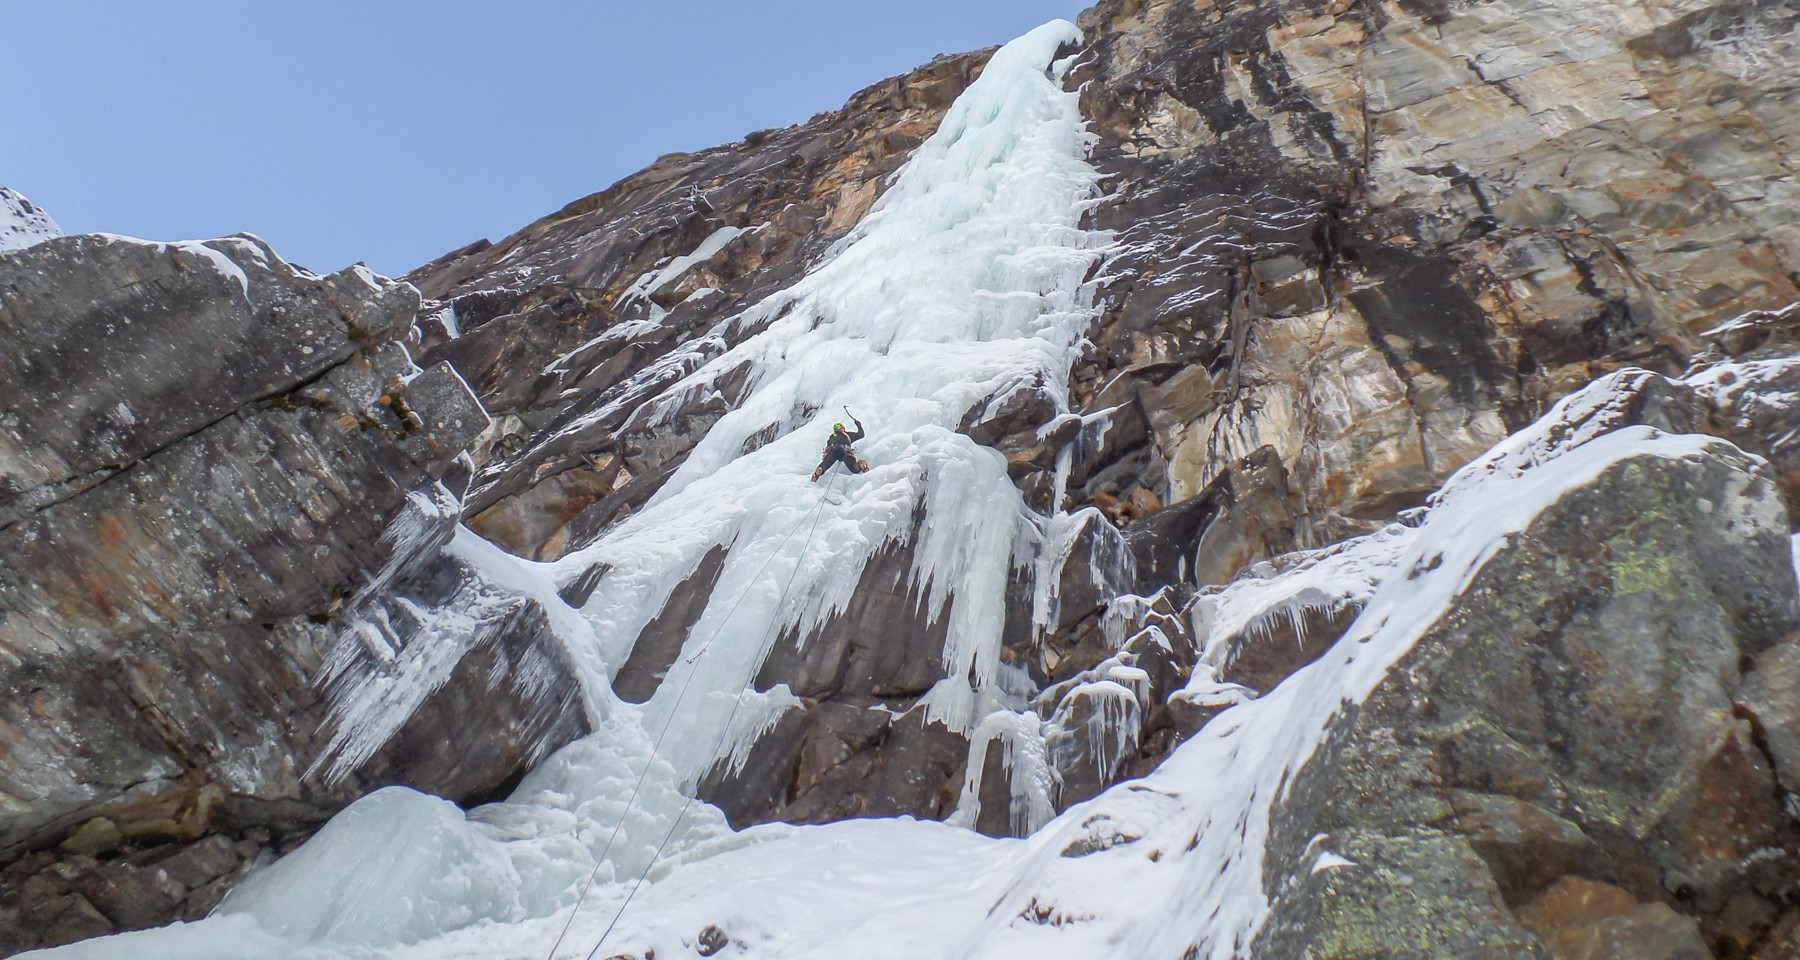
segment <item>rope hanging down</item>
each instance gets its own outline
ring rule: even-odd
[[[695,671],[690,671],[684,680],[642,771],[636,780],[615,826],[582,888],[576,903],[545,960],[553,960],[618,837],[670,729],[692,682]],[[623,914],[685,819],[695,797],[690,795],[611,920],[586,957],[591,960],[622,918]],[[775,549],[751,578],[737,600],[697,651],[685,661],[691,665],[707,651],[768,568],[808,519],[804,516]],[[811,512],[812,522],[793,570],[778,596],[777,605],[786,599],[813,539],[828,496],[836,486],[838,478],[835,474]],[[712,752],[715,756],[725,742],[743,700],[741,693],[735,699]]]

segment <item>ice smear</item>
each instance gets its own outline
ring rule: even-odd
[[[1091,583],[1102,597],[1116,595],[1136,581],[1134,558],[1116,529],[1095,508],[1086,507],[1071,513],[1059,513],[1039,521],[1036,535],[1035,568],[1033,580],[1033,628],[1040,635],[1058,620],[1064,569],[1085,532],[1091,536],[1088,568]],[[1069,448],[1065,447],[1058,459],[1056,489],[1060,491],[1067,477]]]
[[[647,297],[673,282],[695,265],[704,262],[712,257],[740,235],[760,228],[745,229],[733,226],[725,226],[717,229],[707,237],[691,252],[674,258],[660,270],[645,275],[622,295],[621,304],[634,298]]]
[[[726,770],[733,775],[742,772],[748,760],[751,747],[790,710],[803,706],[803,702],[793,694],[787,684],[778,684],[769,691],[761,693],[747,689],[739,693],[739,710],[725,736],[721,755],[727,759]]]
[[[1072,754],[1085,749],[1091,753],[1087,759],[1102,780],[1109,778],[1121,759],[1136,746],[1144,712],[1142,689],[1147,687],[1148,677],[1140,669],[1114,666],[1108,670],[1109,678],[1081,683],[1072,690],[1050,722],[1060,735],[1049,739],[1052,762],[1059,770],[1072,766]],[[1076,722],[1070,708],[1085,701],[1089,704],[1089,711],[1081,725],[1085,728],[1080,736],[1075,735]]]
[[[449,595],[428,603],[403,596],[386,596],[360,604],[322,670],[336,732],[309,772],[324,771],[328,780],[337,780],[354,770],[406,723],[419,707],[450,678],[464,655],[515,623],[529,603],[535,605],[549,623],[555,642],[566,650],[592,650],[595,645],[590,625],[556,595],[544,579],[533,577],[500,550],[459,525],[446,553],[467,567]],[[507,662],[509,685],[528,702],[546,696],[563,673],[553,648],[518,651]],[[416,541],[425,536],[414,519],[423,506],[408,510],[390,529],[389,538]],[[613,701],[591,697],[588,706],[591,721],[602,719]],[[440,486],[439,495],[458,506]],[[414,504],[430,498],[414,494]]]
[[[45,240],[63,236],[63,231],[46,212],[12,189],[0,186],[0,252],[23,249]]]
[[[1321,851],[1310,870],[1311,873],[1317,873],[1325,870],[1358,865],[1354,862],[1328,851]]]

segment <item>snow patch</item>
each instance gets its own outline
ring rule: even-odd
[[[21,250],[49,239],[64,236],[63,231],[47,213],[14,190],[0,186],[0,252]]]

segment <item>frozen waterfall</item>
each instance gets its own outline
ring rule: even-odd
[[[600,731],[545,760],[507,801],[470,811],[405,789],[382,790],[349,807],[301,849],[251,877],[206,922],[64,947],[55,956],[477,956],[545,953],[591,871],[599,876],[561,953],[581,957],[667,837],[672,842],[650,875],[653,881],[724,850],[790,834],[792,828],[770,827],[733,834],[715,809],[686,799],[718,757],[741,756],[746,739],[785,708],[781,688],[763,695],[748,689],[777,635],[808,632],[844,607],[871,557],[886,544],[910,543],[914,578],[933,618],[947,624],[946,677],[925,699],[933,717],[966,733],[994,706],[1004,594],[1016,547],[1035,530],[1001,455],[956,431],[968,411],[1013,389],[1044,383],[1059,398],[1092,309],[1085,279],[1106,239],[1079,227],[1098,180],[1085,158],[1090,139],[1055,54],[1080,34],[1057,20],[1001,48],[859,224],[805,278],[727,322],[753,334],[667,389],[657,403],[666,416],[737,377],[737,401],[648,505],[591,546],[546,566],[513,561],[464,532],[455,548],[503,582],[523,577],[558,586],[600,563],[608,570],[564,637],[576,649]],[[708,603],[656,693],[640,707],[614,698],[606,679],[625,662],[634,640],[711,550],[729,549]],[[832,423],[847,406],[869,431],[858,450],[874,467],[864,476],[836,480],[833,500],[807,480]],[[980,841],[957,834],[937,840],[953,847]]]

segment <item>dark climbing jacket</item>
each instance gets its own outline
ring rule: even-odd
[[[835,429],[827,441],[821,462],[813,477],[814,481],[835,463],[843,463],[852,474],[860,474],[866,469],[854,454],[852,444],[864,438],[865,434],[859,421],[853,421],[857,425],[853,433]]]

